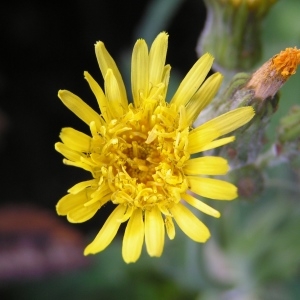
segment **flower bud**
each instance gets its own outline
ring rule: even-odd
[[[300,141],[300,106],[293,106],[287,115],[281,119],[278,134],[279,141],[283,144],[284,143],[298,140],[299,143]]]
[[[252,164],[243,167],[235,170],[229,173],[229,178],[238,188],[238,193],[239,197],[245,200],[253,200],[259,195],[260,195],[264,188],[264,178],[262,172],[259,168]]]
[[[300,164],[300,159],[299,161],[300,153],[300,106],[293,106],[288,113],[288,114],[281,119],[277,135],[277,142],[274,146],[274,151],[278,161],[289,161],[293,168],[299,170]]]
[[[275,0],[205,0],[207,11],[207,17],[205,26],[198,43],[197,50],[199,56],[203,53],[208,52],[212,53],[216,59],[214,68],[224,73],[227,71],[235,72],[248,71],[258,62],[261,56],[261,49],[260,30],[261,22],[270,8],[275,2]]]
[[[274,56],[265,63],[255,72],[251,75],[240,73],[235,76],[224,94],[213,102],[214,106],[197,120],[196,124],[208,117],[212,118],[214,114],[218,114],[226,112],[235,108],[251,105],[254,109],[256,113],[254,118],[245,126],[234,132],[236,141],[221,148],[215,153],[228,159],[232,169],[239,168],[255,162],[262,149],[265,142],[265,129],[272,116],[277,110],[279,99],[278,91],[291,75],[295,74],[297,67],[300,63],[300,50],[296,48],[285,48],[287,49]],[[295,122],[298,122],[300,113],[297,110],[293,118],[289,117],[283,120],[280,133],[279,140],[284,141],[294,138],[299,134],[299,130],[300,125],[295,126]]]

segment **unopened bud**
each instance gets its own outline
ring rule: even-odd
[[[274,0],[204,0],[207,8],[207,16],[205,26],[198,41],[197,51],[199,56],[206,52],[210,52],[215,58],[214,68],[226,75],[226,73],[238,72],[251,70],[256,63],[261,59],[261,45],[260,32],[261,22],[270,8],[276,1]]]
[[[282,144],[286,142],[297,141],[300,145],[300,106],[295,106],[293,107],[292,107],[288,114],[280,120],[280,123],[278,132],[278,136],[279,140]]]
[[[286,48],[285,50],[274,56],[264,64],[253,74],[246,87],[255,90],[255,98],[265,99],[270,97],[273,98],[276,93],[287,80],[290,76],[296,73],[297,67],[300,63],[300,50],[296,48]]]
[[[288,48],[270,59],[251,75],[240,73],[235,76],[226,91],[218,98],[214,101],[211,109],[200,116],[195,124],[199,125],[206,117],[213,118],[215,114],[221,114],[236,108],[251,105],[255,110],[255,117],[245,126],[235,131],[236,141],[216,150],[215,154],[217,154],[227,158],[232,169],[240,168],[255,162],[262,149],[265,142],[265,129],[272,116],[277,110],[279,99],[278,91],[291,75],[295,74],[297,67],[300,63],[300,50],[293,48]],[[283,134],[281,134],[280,140],[289,138],[298,134],[300,129],[296,128],[289,128],[288,132],[286,126]]]
[[[234,170],[228,175],[231,182],[232,182],[237,186],[238,190],[238,194],[240,198],[247,200],[253,200],[263,191],[264,187],[264,178],[261,170],[252,164],[242,168]]]
[[[280,120],[280,124],[278,128],[277,137],[277,141],[273,148],[274,152],[276,156],[276,160],[280,162],[289,162],[292,167],[299,170],[300,164],[300,106],[295,106],[290,109],[287,115]]]
[[[271,6],[277,1],[275,0],[219,0],[223,3],[230,4],[237,8],[243,5],[247,6],[248,9],[253,13],[258,16],[262,16],[266,14]]]

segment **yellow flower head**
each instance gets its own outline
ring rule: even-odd
[[[96,237],[85,249],[84,254],[94,254],[103,250],[111,243],[122,223],[128,221],[123,239],[122,254],[126,263],[135,262],[140,256],[144,238],[148,254],[152,256],[161,256],[164,247],[165,231],[171,240],[175,237],[175,227],[173,221],[192,239],[198,242],[205,242],[210,236],[209,230],[188,208],[188,204],[211,216],[220,217],[219,212],[197,199],[191,192],[207,198],[229,200],[237,198],[237,190],[234,185],[220,180],[208,178],[209,175],[222,175],[228,171],[227,161],[219,157],[203,156],[191,159],[191,155],[223,145],[233,141],[234,137],[218,138],[245,124],[254,116],[252,107],[245,107],[234,110],[192,129],[191,125],[201,111],[212,99],[218,90],[222,77],[218,72],[204,81],[212,65],[213,57],[209,54],[203,55],[195,64],[183,80],[170,102],[165,102],[171,66],[165,64],[168,36],[165,32],[158,34],[149,51],[145,40],[138,40],[133,49],[131,69],[131,83],[133,103],[129,104],[121,75],[115,63],[102,42],[96,43],[96,54],[100,69],[104,78],[104,92],[89,73],[85,72],[85,77],[98,102],[101,114],[96,112],[75,95],[68,91],[62,90],[58,94],[63,103],[90,127],[91,136],[70,128],[64,128],[60,135],[62,142],[55,145],[56,150],[65,156],[64,163],[82,168],[90,172],[92,179],[77,184],[68,190],[69,194],[60,199],[56,207],[59,215],[66,215],[70,222],[83,222],[93,217],[98,210],[109,201],[116,206]]]

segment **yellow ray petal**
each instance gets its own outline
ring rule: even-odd
[[[166,216],[165,221],[166,231],[168,236],[170,240],[173,240],[175,237],[176,231],[175,233],[175,228],[174,223],[172,219],[172,217],[168,216]]]
[[[55,143],[55,150],[62,154],[65,157],[69,160],[72,161],[80,161],[81,154],[78,152],[71,149],[64,144],[60,142],[56,142],[58,143]]]
[[[98,202],[88,206],[78,206],[74,208],[67,214],[67,218],[69,222],[74,223],[81,223],[86,221],[93,217],[100,207],[100,203]]]
[[[206,128],[208,129],[201,130],[197,130],[195,129],[191,131],[188,137],[188,150],[191,155],[200,151],[199,149],[201,149],[218,137],[221,136],[219,132],[213,128]]]
[[[253,118],[255,114],[254,109],[250,106],[246,107],[243,107],[235,109],[226,113],[207,122],[193,130],[196,132],[196,131],[205,129],[212,128],[220,132],[220,136],[224,135],[233,131],[242,126],[248,122]]]
[[[56,206],[57,214],[60,215],[67,215],[69,211],[70,211],[76,207],[79,206],[83,206],[84,204],[87,200],[87,196],[85,192],[86,191],[82,191],[76,194],[68,194],[61,198],[58,202]]]
[[[210,233],[208,229],[190,210],[180,203],[177,203],[179,204],[173,206],[170,210],[176,222],[183,232],[193,240],[197,242],[206,242],[209,237],[210,237]]]
[[[58,96],[65,105],[75,114],[83,121],[88,125],[93,121],[96,123],[98,129],[101,125],[100,115],[97,113],[81,99],[79,97],[72,93],[66,90],[61,90],[58,92]]]
[[[119,87],[120,95],[120,100],[122,104],[122,107],[127,107],[128,103],[125,86],[121,75],[117,66],[115,62],[106,49],[103,42],[96,42],[95,49],[97,59],[103,78],[106,76],[108,69],[111,69],[116,79],[118,87]]]
[[[133,206],[128,206],[126,211],[124,215],[123,214],[122,218],[118,219],[119,222],[122,223],[126,222],[132,215],[132,214],[134,210]]]
[[[160,83],[155,86],[151,87],[148,94],[148,99],[161,99],[162,96],[165,92],[165,85],[162,83]],[[149,103],[151,106],[150,102]]]
[[[170,76],[171,66],[169,65],[165,65],[162,77],[162,82],[164,85],[164,90],[161,95],[162,100],[163,99],[166,99],[166,97],[168,89],[169,82]]]
[[[218,91],[222,82],[223,76],[219,73],[215,73],[207,79],[205,81],[198,91],[197,91],[189,102],[188,102],[186,107],[187,111],[187,122],[191,125],[196,119],[199,115],[200,113],[211,101],[214,98]]]
[[[105,204],[112,199],[111,198],[112,193],[110,192],[106,194],[104,192],[103,195],[100,197],[96,197],[92,198],[91,196],[91,200],[90,200],[84,204],[84,206],[88,206],[93,204],[97,202],[99,203],[100,207],[97,209],[99,209]]]
[[[220,200],[231,200],[235,199],[238,195],[237,194],[237,188],[233,184],[220,180],[216,179],[199,177],[191,176],[187,176],[188,181],[190,186],[190,190],[195,193],[201,196],[213,199]]]
[[[170,103],[175,103],[177,106],[184,105],[188,102],[199,88],[203,82],[208,73],[211,68],[213,61],[213,56],[208,53],[206,53],[196,62],[187,74],[181,83]]]
[[[99,85],[89,73],[85,71],[84,74],[84,76],[88,83],[96,98],[102,115],[106,122],[109,122],[111,118],[110,118],[107,107],[107,100],[105,95],[103,91]]]
[[[99,199],[104,196],[110,193],[111,193],[111,191],[106,181],[103,181],[102,177],[101,179],[100,177],[100,181],[98,177],[97,188],[96,190],[93,185],[93,189],[94,188],[92,193],[91,196],[92,198],[96,198],[95,197]]]
[[[152,85],[148,87],[151,88],[151,86],[155,86],[160,83],[162,82],[162,77],[164,69],[168,44],[168,36],[164,31],[157,36],[152,44],[149,55],[149,83]]]
[[[204,156],[206,157],[201,157],[193,159],[188,160],[185,164],[183,168],[185,174],[190,175],[223,175],[227,173],[229,169],[229,166],[227,160],[220,157],[208,156]]]
[[[118,220],[121,219],[125,212],[126,208],[126,206],[122,205],[118,205],[110,215],[97,235],[93,241],[86,247],[84,251],[84,255],[93,254],[97,253],[103,250],[109,245],[116,235],[117,232],[121,224]]]
[[[143,40],[138,40],[135,45],[133,51],[132,55],[131,70],[131,78],[132,92],[134,104],[136,108],[140,106],[141,102],[141,94],[147,99],[149,79],[148,78],[149,74],[149,70],[148,61],[149,63],[148,54],[148,48],[146,42]]]
[[[91,194],[90,196],[90,200],[84,205],[86,206],[90,205],[98,201],[102,207],[102,205],[103,205],[111,199],[112,192],[111,191],[109,188],[107,183],[103,182],[100,184],[99,185],[97,190],[93,189]]]
[[[70,166],[73,166],[81,168],[92,173],[94,177],[94,172],[93,168],[89,165],[80,161],[74,161],[74,162],[70,160],[65,159],[64,158],[63,163]]]
[[[200,148],[198,148],[197,152],[200,152],[209,150],[214,149],[216,148],[224,145],[234,141],[235,139],[234,135],[229,137],[223,138],[213,141],[209,143],[208,143]]]
[[[184,106],[181,106],[178,108],[179,114],[178,129],[182,131],[183,130],[187,128],[190,124],[187,123],[186,110]]]
[[[118,118],[123,115],[124,111],[125,111],[129,108],[121,105],[124,105],[122,104],[120,92],[117,81],[111,69],[108,69],[108,70],[105,77],[105,91],[108,102],[107,104],[109,108],[109,111],[113,118]]]
[[[68,193],[75,194],[76,194],[88,187],[93,186],[91,185],[96,185],[97,183],[98,182],[94,179],[86,181],[85,181],[78,183],[72,187],[68,190]]]
[[[79,152],[88,152],[90,151],[91,141],[91,137],[83,133],[72,128],[63,128],[60,134],[60,137],[64,144],[69,148]]]
[[[153,256],[160,257],[163,251],[165,235],[165,231],[163,219],[160,210],[155,206],[150,210],[146,210],[145,215],[145,241],[148,253],[152,258]]]
[[[144,237],[144,225],[142,213],[141,209],[137,208],[132,214],[131,218],[129,220],[125,230],[122,247],[122,255],[125,262],[129,263],[137,261],[140,256],[142,248]]]
[[[214,217],[218,218],[220,217],[220,213],[219,212],[203,202],[197,199],[189,194],[183,194],[182,197],[186,202],[199,210],[204,213]]]

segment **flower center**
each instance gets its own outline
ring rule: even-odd
[[[159,163],[163,159],[157,149],[155,144],[149,145],[145,143],[145,140],[139,139],[140,140],[133,141],[130,148],[126,149],[128,150],[123,152],[126,154],[127,158],[125,166],[127,172],[131,178],[136,178],[138,183],[142,183],[146,185],[149,182],[153,181],[153,176],[156,172],[155,168]]]
[[[157,105],[145,105],[142,109],[138,110],[131,108],[128,113],[119,120],[113,120],[99,133],[102,137],[102,146],[92,148],[101,150],[100,158],[101,164],[100,183],[105,179],[112,192],[112,201],[115,203],[125,203],[145,209],[149,208],[154,205],[166,207],[175,202],[180,202],[180,194],[186,191],[188,187],[182,168],[185,161],[189,159],[189,155],[187,151],[188,135],[188,127],[179,130],[179,116],[178,112],[170,107]]]

